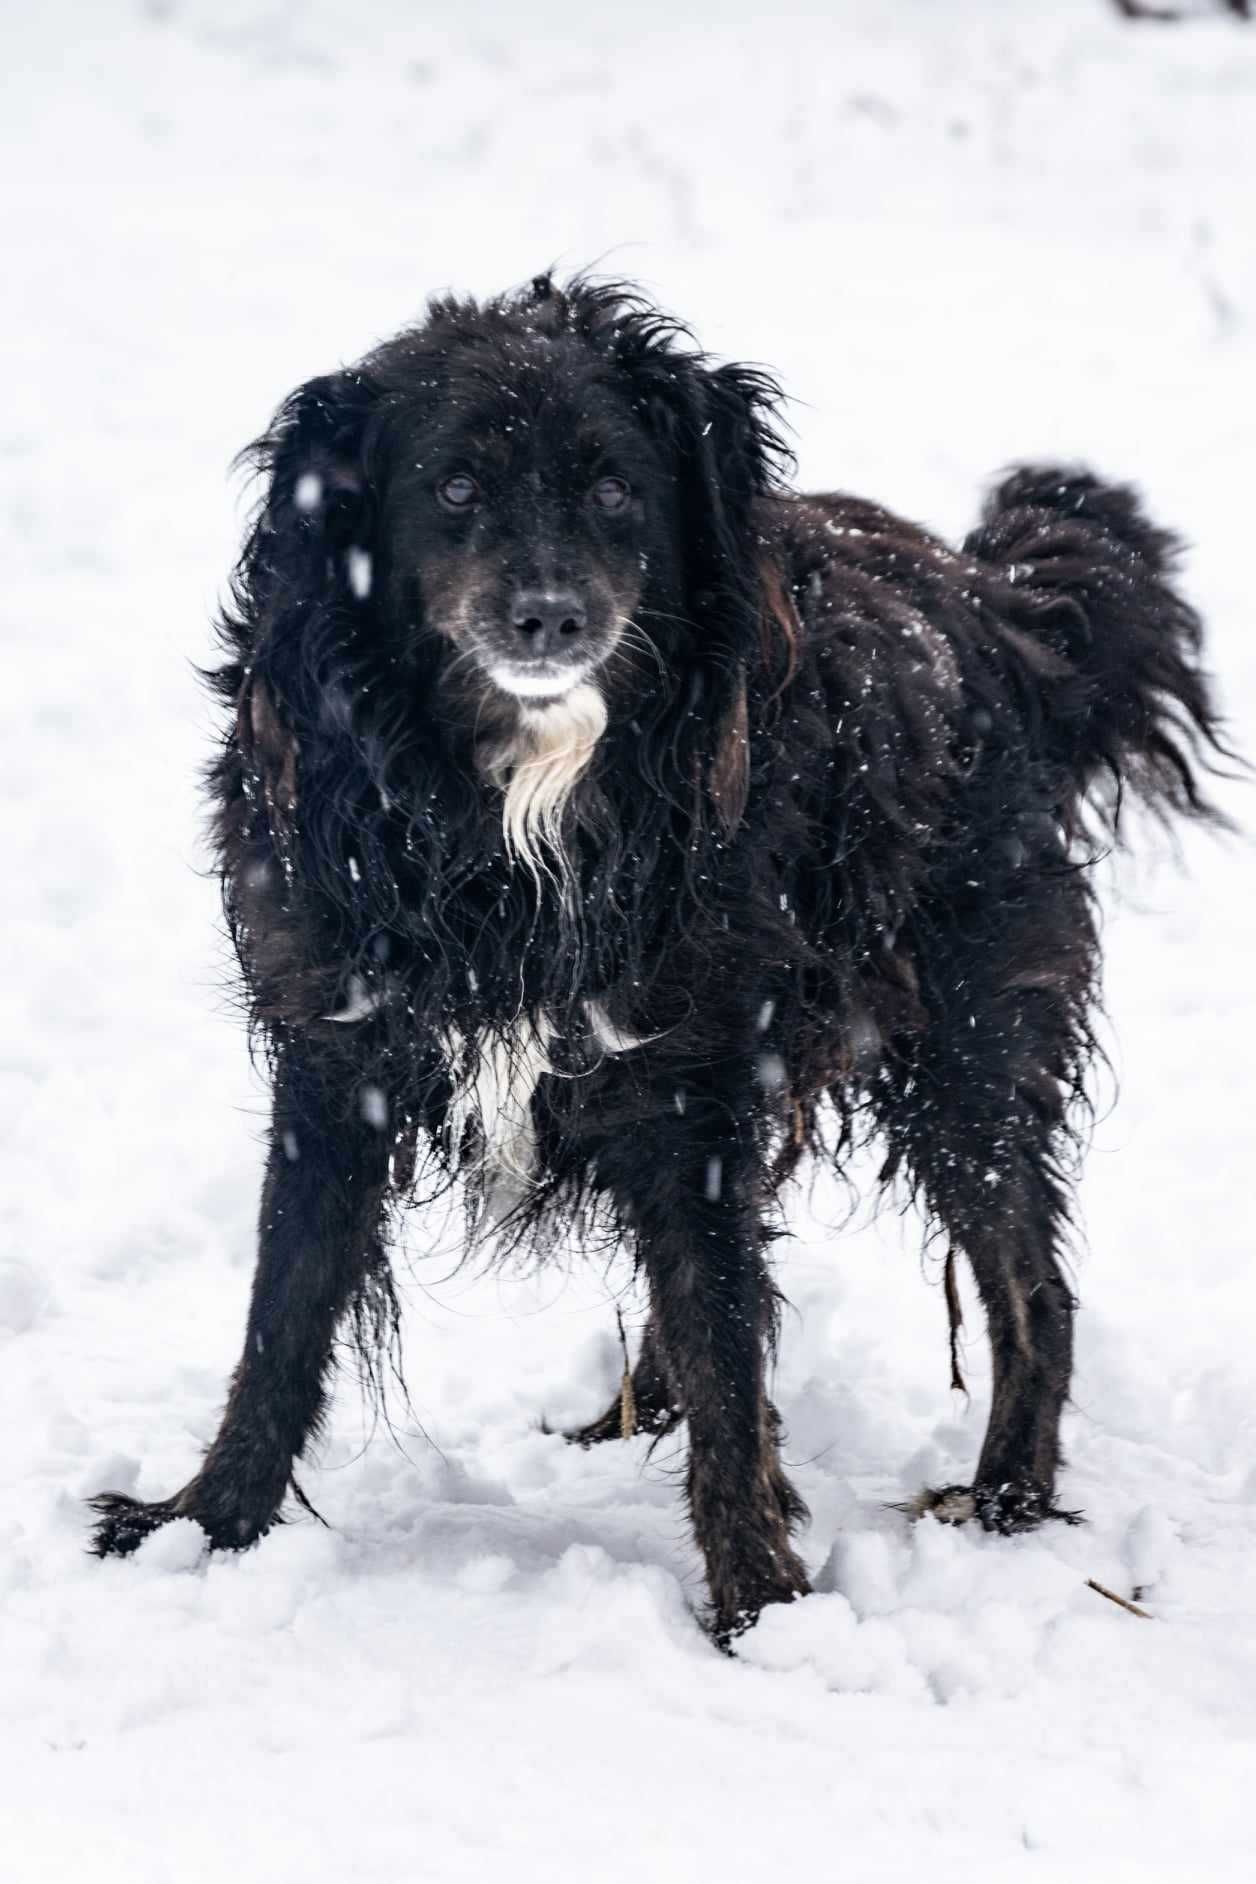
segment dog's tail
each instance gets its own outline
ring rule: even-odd
[[[1177,540],[1150,522],[1132,488],[1105,484],[1079,469],[1024,467],[1007,476],[990,495],[979,527],[966,539],[965,551],[1000,573],[999,613],[1010,625],[1009,648],[1021,676],[1032,738],[1048,763],[1059,769],[1071,811],[1087,798],[1115,830],[1124,793],[1134,793],[1157,812],[1224,823],[1201,791],[1200,773],[1228,756],[1209,681],[1200,664],[1202,622],[1170,580],[1180,554]]]

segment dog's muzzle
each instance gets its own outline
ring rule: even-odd
[[[489,670],[495,685],[521,698],[555,698],[571,690],[595,664],[585,641],[589,615],[585,603],[573,588],[543,589],[519,589],[512,599],[507,646],[499,646]]]

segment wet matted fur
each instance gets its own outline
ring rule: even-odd
[[[1010,1532],[1057,1517],[1058,1426],[1070,1379],[1074,1301],[1059,1262],[1074,1142],[1068,1125],[1091,1051],[1098,950],[1087,832],[1111,830],[1127,788],[1166,812],[1204,816],[1195,767],[1217,738],[1194,614],[1172,585],[1173,541],[1147,521],[1134,494],[1075,469],[1025,468],[1003,479],[960,550],[859,498],[793,492],[767,375],[703,357],[680,327],[627,287],[545,279],[485,304],[449,299],[361,363],[294,392],[253,452],[267,492],[238,569],[216,685],[227,723],[211,784],[225,900],[256,1030],[273,1075],[274,1111],[248,1330],[220,1431],[192,1482],[157,1505],[109,1493],[97,1501],[96,1549],[125,1553],[172,1515],[196,1518],[215,1547],[247,1546],[275,1523],[324,1406],[334,1335],[346,1316],[367,1335],[390,1315],[385,1222],[438,1175],[465,1183],[471,1233],[545,1249],[570,1232],[621,1237],[649,1283],[651,1314],[633,1384],[640,1425],[689,1424],[688,1502],[721,1642],[808,1583],[790,1536],[805,1511],[783,1475],[766,1381],[778,1306],[767,1260],[782,1184],[804,1156],[843,1154],[866,1124],[978,1283],[994,1354],[994,1405],[972,1485],[922,1495],[922,1507]],[[618,1436],[618,1408],[575,1438]]]

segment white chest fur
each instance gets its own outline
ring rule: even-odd
[[[445,1037],[444,1048],[453,1091],[448,1116],[451,1149],[460,1151],[470,1124],[478,1129],[482,1167],[524,1183],[530,1182],[536,1164],[536,1137],[532,1106],[541,1079],[554,1071],[549,1051],[557,1032],[549,1015],[542,1010],[534,1016],[522,1016],[505,1029],[482,1029],[473,1040],[454,1030]],[[649,1041],[614,1026],[601,1002],[589,1001],[583,1004],[589,1031],[585,1046],[595,1051],[583,1070],[590,1071],[601,1059],[635,1051]]]
[[[511,739],[493,754],[488,764],[491,775],[504,791],[502,818],[507,852],[537,877],[556,877],[566,885],[571,872],[562,848],[562,827],[565,808],[607,725],[607,709],[602,695],[594,684],[580,683],[552,702],[520,706],[518,722]]]
[[[521,1017],[505,1030],[484,1029],[472,1040],[453,1030],[446,1038],[445,1049],[453,1090],[448,1119],[451,1149],[458,1152],[470,1123],[479,1128],[484,1166],[527,1182],[535,1166],[536,1150],[532,1103],[541,1078],[552,1070],[548,1050],[555,1033],[548,1016],[543,1011],[534,1017]]]

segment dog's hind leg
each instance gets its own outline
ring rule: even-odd
[[[633,1431],[661,1436],[672,1430],[684,1416],[677,1394],[667,1373],[655,1324],[652,1316],[644,1330],[637,1360],[632,1370],[631,1426]],[[567,1431],[564,1436],[571,1443],[585,1447],[627,1436],[623,1394],[621,1390],[601,1416],[583,1427]]]
[[[805,1507],[784,1476],[779,1457],[777,1419],[765,1392],[765,1372],[774,1326],[776,1298],[763,1255],[763,1182],[752,1125],[753,1089],[748,1073],[745,1093],[688,1093],[683,1124],[670,1114],[656,1131],[643,1127],[598,1150],[598,1167],[634,1237],[637,1255],[648,1276],[657,1351],[689,1428],[688,1499],[695,1537],[705,1559],[712,1602],[712,1634],[723,1647],[752,1623],[768,1603],[791,1600],[809,1589],[806,1574],[790,1543],[790,1529],[805,1517]]]
[[[917,1508],[954,1522],[974,1518],[991,1531],[1031,1530],[1045,1519],[1073,1517],[1055,1504],[1060,1422],[1071,1378],[1074,1299],[1059,1258],[1069,1207],[1066,1110],[1087,1047],[1085,1008],[1091,964],[1089,910],[1062,878],[1044,910],[1017,935],[1018,917],[1005,908],[996,933],[967,938],[964,948],[935,969],[935,986],[947,990],[926,1036],[886,1074],[876,1104],[890,1145],[890,1170],[905,1166],[951,1248],[968,1257],[985,1313],[994,1369],[990,1419],[972,1485],[924,1493]],[[1072,941],[1049,961],[1052,905],[1072,908],[1072,921],[1056,932]]]
[[[992,1355],[993,1391],[986,1433],[971,1487],[950,1486],[921,1493],[916,1508],[955,1523],[975,1518],[987,1529],[1007,1533],[1033,1529],[1046,1518],[1076,1518],[1055,1503],[1056,1475],[1060,1464],[1059,1429],[1071,1377],[1074,1300],[1055,1251],[1064,1206],[1048,1154],[1040,1147],[1024,1145],[1001,1152],[999,1164],[971,1173],[947,1186],[944,1223],[953,1243],[967,1254],[984,1310]],[[997,1187],[998,1200],[978,1194]]]
[[[666,1371],[657,1330],[652,1316],[647,1322],[636,1362],[631,1371],[631,1431],[661,1437],[673,1431],[686,1417],[681,1397]],[[623,1392],[621,1388],[604,1412],[586,1426],[565,1431],[563,1436],[571,1443],[586,1447],[627,1437]],[[786,1482],[782,1480],[784,1507],[789,1522],[801,1521],[807,1513]],[[779,1434],[781,1423],[777,1408],[768,1402],[768,1415],[773,1435]]]
[[[379,1105],[353,1106],[351,1116],[339,1117],[315,1071],[290,1057],[277,1078],[271,1139],[260,1213],[259,1250],[243,1352],[233,1376],[221,1427],[196,1475],[181,1491],[166,1500],[147,1504],[114,1492],[91,1501],[98,1517],[92,1545],[97,1554],[128,1554],[155,1528],[175,1517],[191,1517],[202,1526],[213,1548],[241,1548],[253,1542],[277,1520],[297,1459],[320,1421],[335,1330],[343,1312],[384,1257],[379,1230],[387,1176],[388,1133],[371,1124]]]

